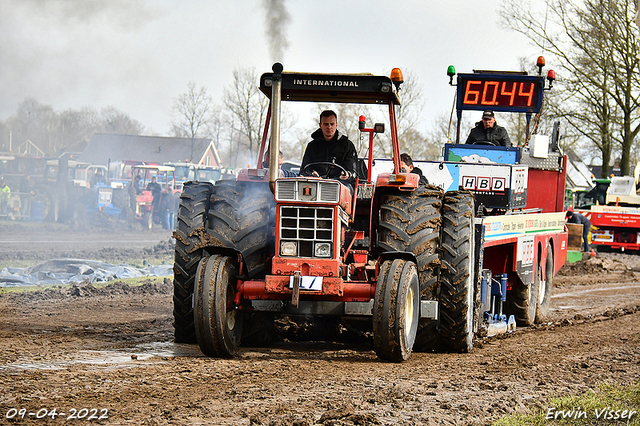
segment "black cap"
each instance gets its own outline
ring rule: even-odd
[[[487,110],[483,112],[482,118],[484,118],[488,117],[493,118],[494,116],[494,115],[493,111]]]

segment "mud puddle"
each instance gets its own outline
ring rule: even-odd
[[[117,350],[83,350],[61,356],[54,359],[45,360],[22,358],[12,363],[0,366],[0,372],[12,372],[30,370],[62,370],[75,365],[87,365],[89,370],[145,367],[151,365],[162,364],[166,358],[187,357],[203,357],[198,345],[179,344],[172,342],[151,342],[138,345],[129,349]]]

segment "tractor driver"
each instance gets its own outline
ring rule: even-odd
[[[482,121],[477,122],[475,126],[471,131],[466,141],[466,144],[472,144],[478,141],[487,141],[499,146],[511,147],[512,145],[508,133],[504,127],[497,125],[493,111],[484,111],[482,117]]]
[[[320,128],[315,131],[311,134],[312,140],[307,146],[303,158],[301,169],[301,175],[310,176],[320,176],[334,179],[338,179],[353,192],[353,187],[355,183],[357,154],[354,144],[350,141],[346,135],[340,135],[337,129],[337,116],[335,112],[331,110],[325,110],[320,115]],[[329,163],[333,162],[345,169],[343,170],[338,167],[332,167],[326,164],[320,164],[305,168],[307,165],[318,162]]]

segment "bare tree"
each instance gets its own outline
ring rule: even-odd
[[[553,55],[560,64],[563,77],[557,80],[562,95],[551,105],[556,116],[564,118],[575,130],[593,143],[602,153],[603,171],[606,175],[610,156],[614,149],[614,143],[619,144],[621,152],[621,173],[628,174],[633,142],[640,129],[640,120],[636,113],[640,100],[640,88],[637,28],[635,21],[636,4],[634,0],[546,0],[546,13],[531,13],[535,9],[530,2],[519,0],[505,0],[501,14],[509,27],[529,37],[534,44]]]
[[[426,138],[418,129],[420,117],[424,108],[424,103],[422,87],[416,74],[411,71],[404,71],[404,81],[398,92],[398,96],[400,100],[400,104],[397,108],[397,120],[400,152],[407,152],[413,156],[417,155],[420,150],[421,146],[425,144]]]
[[[144,126],[139,122],[131,118],[125,113],[113,107],[103,108],[99,113],[91,107],[84,107],[78,110],[70,109],[60,112],[55,111],[51,106],[39,104],[35,99],[27,99],[19,105],[16,114],[8,118],[0,127],[5,129],[0,137],[0,146],[7,150],[9,149],[9,133],[11,133],[12,143],[12,148],[15,152],[27,139],[37,146],[48,156],[54,156],[74,145],[91,138],[95,132],[140,135],[144,130]]]
[[[125,113],[114,107],[105,107],[100,112],[102,131],[106,133],[132,135],[138,135],[144,133],[145,127],[138,121],[131,118]]]
[[[229,130],[233,133],[236,146],[236,161],[251,160],[256,158],[261,138],[261,124],[265,122],[269,100],[258,90],[257,83],[259,79],[255,69],[250,69],[235,69],[233,73],[233,83],[224,89],[223,102],[228,112],[233,118],[231,122],[233,127]],[[247,150],[241,154],[240,149]]]
[[[198,89],[194,82],[189,82],[187,92],[178,96],[174,100],[171,113],[172,119],[171,123],[174,136],[179,137],[191,138],[191,148],[190,161],[193,161],[194,149],[194,140],[198,137],[208,137],[213,114],[214,106],[211,96],[208,95],[206,87],[203,86]]]

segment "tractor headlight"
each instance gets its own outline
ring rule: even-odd
[[[316,243],[315,246],[315,256],[318,257],[330,257],[331,255],[331,247],[329,243],[328,243],[322,242],[324,243]]]
[[[297,243],[292,241],[283,241],[285,242],[281,242],[281,248],[280,252],[282,256],[293,256],[297,255]]]

